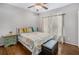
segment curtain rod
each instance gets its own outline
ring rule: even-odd
[[[65,13],[63,14],[54,15],[48,16],[43,17],[41,18],[50,17],[62,15],[65,15]]]

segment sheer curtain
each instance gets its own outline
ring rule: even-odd
[[[63,15],[62,14],[60,15],[56,15],[50,16],[42,17],[42,28],[43,32],[49,33],[53,35],[57,35],[57,37],[59,37],[63,36]]]

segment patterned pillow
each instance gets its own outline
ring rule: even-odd
[[[27,31],[27,28],[24,28],[24,33],[28,32]]]
[[[31,27],[25,27],[23,28],[18,29],[18,32],[21,33],[33,32],[36,30]]]
[[[27,28],[20,28],[19,31],[20,33],[24,33],[27,32]]]
[[[27,30],[27,32],[32,32],[32,28],[30,27],[28,27]]]
[[[18,32],[23,33],[24,31],[24,29],[22,28],[18,30],[20,31]]]

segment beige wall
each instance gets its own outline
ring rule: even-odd
[[[5,34],[9,32],[10,31],[11,31],[15,32],[17,27],[30,26],[38,27],[37,26],[37,15],[27,10],[22,9],[11,5],[5,4],[0,4],[0,36]]]

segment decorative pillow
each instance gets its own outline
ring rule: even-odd
[[[27,27],[27,32],[29,32],[29,29]]]
[[[27,28],[20,28],[19,31],[20,33],[24,33],[27,32]]]
[[[29,32],[32,32],[32,28],[30,26],[29,28]]]
[[[32,30],[33,32],[37,32],[38,30],[38,28],[37,27],[33,27]]]
[[[34,30],[32,26],[31,29],[32,27],[32,32],[34,32]]]
[[[26,28],[21,28],[17,30],[19,31],[17,32],[22,33],[32,32],[37,31],[31,27],[24,27]]]
[[[32,32],[32,28],[30,27],[28,27],[27,30],[27,32]]]
[[[27,28],[24,28],[24,33],[28,32],[27,31]]]
[[[24,28],[22,28],[18,30],[20,31],[18,32],[23,33],[24,32]]]

